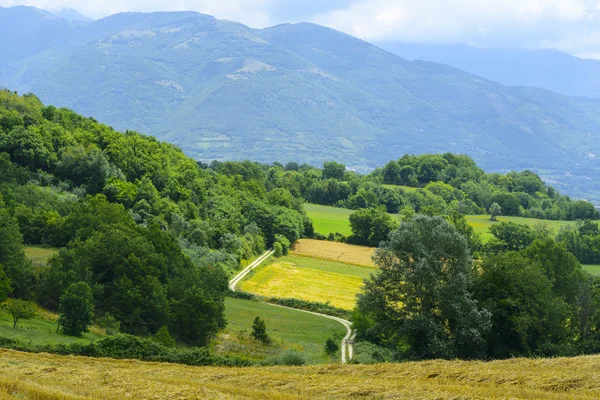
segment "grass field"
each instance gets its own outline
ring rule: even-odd
[[[343,326],[337,322],[310,314],[278,307],[256,301],[226,298],[226,316],[228,323],[226,331],[221,334],[211,347],[219,354],[235,355],[247,357],[258,360],[274,356],[287,349],[295,350],[301,352],[306,356],[309,363],[321,363],[331,361],[324,353],[324,345],[326,340],[337,335],[342,336],[346,333]],[[267,332],[273,340],[273,344],[266,346],[258,343],[251,338],[252,324],[256,315],[265,320]]]
[[[372,267],[374,266],[371,257],[376,249],[364,246],[359,246],[342,243],[317,240],[307,239],[299,239],[292,249],[291,254],[341,262],[349,264]]]
[[[40,308],[38,308],[38,314],[34,319],[28,320],[20,320],[16,329],[12,327],[13,323],[12,318],[9,314],[0,309],[0,337],[15,339],[32,344],[55,344],[84,343],[88,343],[103,337],[101,330],[95,327],[90,328],[90,332],[86,333],[80,338],[69,336],[56,332],[57,325],[56,322],[58,316]]]
[[[600,265],[583,265],[584,270],[588,271],[591,274],[596,276],[600,276]]]
[[[310,204],[305,204],[305,210],[313,222],[316,232],[326,235],[337,232],[349,235],[351,232],[348,216],[354,211],[346,209]],[[557,233],[561,227],[575,225],[575,221],[560,221],[542,220],[530,218],[504,216],[500,216],[497,221],[511,222],[533,226],[538,225],[544,225],[550,229],[553,233]],[[485,243],[491,236],[489,229],[493,224],[497,223],[489,219],[489,215],[469,215],[466,220],[476,231],[482,235],[482,239]]]
[[[258,270],[248,278],[241,282],[240,289],[244,291],[268,297],[293,298],[309,301],[327,303],[333,306],[349,310],[354,308],[356,296],[363,284],[363,280],[373,272],[372,268],[301,256],[291,255],[276,260]]]
[[[414,187],[398,185],[388,184],[383,184],[382,186],[389,189],[401,189],[405,191],[406,192],[411,192],[416,191],[419,189],[415,187]]]
[[[334,233],[338,232],[345,235],[350,235],[351,231],[348,218],[352,211],[347,209],[311,204],[304,204],[305,211],[312,221],[316,232],[327,235],[330,233]]]
[[[50,257],[58,253],[58,249],[49,247],[28,246],[24,248],[26,256],[32,261],[34,265],[45,265]]]
[[[10,350],[0,350],[0,399],[80,400],[85,399],[249,399],[275,399],[279,400],[372,398],[417,399],[522,399],[567,400],[600,398],[600,356],[541,359],[516,359],[488,362],[464,361],[432,361],[395,364],[361,365],[333,365],[298,367],[239,368],[199,367],[133,361],[23,353]]]

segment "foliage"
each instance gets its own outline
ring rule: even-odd
[[[490,215],[491,215],[490,219],[494,221],[498,220],[497,219],[497,216],[502,215],[502,210],[499,204],[495,202],[490,206],[489,211]]]
[[[328,338],[325,343],[325,352],[327,355],[332,356],[336,354],[339,350],[339,346],[338,342],[339,341],[334,338]]]
[[[163,345],[163,346],[171,348],[176,346],[176,342],[175,341],[171,336],[166,326],[162,326],[156,333],[153,337],[153,340]]]
[[[389,242],[376,252],[374,260],[380,271],[365,280],[364,292],[358,295],[358,310],[374,322],[365,335],[373,337],[379,336],[409,358],[429,358],[480,357],[485,350],[485,335],[490,327],[490,313],[481,307],[472,295],[472,287],[475,276],[466,240],[456,229],[441,217],[430,217],[419,215],[409,222],[404,222],[390,236]]]
[[[58,323],[64,333],[71,336],[80,336],[87,331],[93,320],[94,314],[94,305],[92,291],[91,287],[85,282],[72,283],[60,298],[60,302],[59,311],[60,315]]]
[[[396,226],[396,224],[387,212],[382,208],[370,208],[368,209],[360,209],[349,215],[349,219],[352,231],[352,236],[347,240],[351,243],[373,246],[378,246],[380,242],[387,240],[389,234]]]
[[[102,317],[97,320],[98,325],[105,330],[106,334],[110,336],[118,334],[120,331],[120,322],[113,316],[107,312]]]
[[[267,333],[265,321],[261,319],[258,315],[254,320],[252,326],[252,337],[257,340],[265,344],[270,344],[271,340]]]
[[[13,328],[17,328],[19,320],[28,320],[34,318],[36,315],[36,309],[35,305],[28,301],[17,299],[8,299],[2,304],[2,308],[6,311],[12,316],[13,320]]]

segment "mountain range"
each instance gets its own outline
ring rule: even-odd
[[[532,168],[576,194],[587,191],[600,155],[600,99],[568,97],[540,88],[506,86],[447,65],[423,61],[409,61],[362,40],[325,27],[308,23],[286,24],[260,30],[192,12],[126,13],[76,24],[31,7],[0,8],[0,86],[23,92],[33,92],[46,103],[70,108],[120,129],[134,129],[179,145],[186,153],[200,160],[251,159],[261,161],[298,161],[316,164],[334,159],[358,170],[368,170],[407,153],[452,151],[471,155],[487,170]]]
[[[391,42],[376,43],[380,47],[408,60],[417,60],[428,61],[446,64],[505,85],[539,87],[567,95],[600,98],[600,60],[579,58],[554,49],[536,49],[478,48],[463,44],[434,44]]]

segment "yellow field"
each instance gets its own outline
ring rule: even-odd
[[[293,298],[314,302],[328,303],[332,306],[350,310],[354,308],[356,301],[356,294],[360,291],[363,284],[363,280],[373,272],[372,268],[301,256],[291,255],[276,260],[272,263],[260,269],[240,284],[240,290],[268,297]]]
[[[0,350],[0,399],[41,399],[46,400],[103,399],[277,399],[281,400],[326,398],[330,399],[359,398],[434,399],[600,399],[600,356],[545,359],[517,359],[489,362],[451,361],[434,361],[364,366],[356,365],[335,365],[300,367],[227,368],[213,367],[195,367],[134,361],[23,353],[10,350]]]
[[[299,255],[341,262],[349,264],[359,265],[363,266],[374,267],[372,256],[375,250],[373,248],[342,243],[307,239],[301,239],[296,242],[290,254]]]

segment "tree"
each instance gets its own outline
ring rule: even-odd
[[[472,284],[475,276],[473,264],[465,237],[443,218],[418,215],[411,221],[402,223],[398,229],[390,234],[389,241],[381,248],[377,250],[374,259],[379,271],[365,281],[364,292],[358,295],[358,312],[363,314],[362,321],[372,320],[372,324],[365,336],[378,337],[389,346],[395,347],[401,357],[414,358],[426,358],[481,357],[486,348],[485,335],[490,327],[490,313],[479,305],[472,295]]]
[[[343,179],[346,167],[345,165],[335,162],[325,162],[323,165],[322,175],[324,179],[330,179],[341,180]]]
[[[94,315],[94,307],[92,291],[91,287],[86,282],[78,282],[69,286],[65,292],[60,298],[59,315],[58,323],[64,333],[71,336],[79,337],[84,333],[88,331],[88,328],[92,323]]]
[[[153,338],[153,340],[167,347],[171,347],[171,348],[176,346],[176,342],[175,341],[171,336],[166,326],[162,326],[156,333]]]
[[[497,216],[502,215],[502,210],[499,204],[495,202],[490,206],[489,212],[491,216],[490,219],[490,220],[495,221],[497,220]]]
[[[107,313],[97,321],[97,322],[100,327],[105,329],[106,334],[110,336],[118,334],[120,330],[120,321],[119,321],[109,313]]]
[[[271,340],[267,333],[266,328],[266,324],[264,320],[257,316],[254,320],[252,326],[252,336],[257,340],[265,344],[270,344]]]
[[[17,327],[19,321],[23,319],[28,320],[34,318],[36,314],[36,308],[34,304],[28,301],[17,299],[8,299],[4,304],[3,302],[2,308],[8,312],[12,316],[13,320],[13,328]]]
[[[380,242],[387,240],[389,234],[397,225],[390,215],[386,212],[384,208],[371,208],[367,209],[361,209],[354,212],[349,216],[349,219],[352,231],[352,235],[349,240],[358,244],[373,246],[378,246]]]
[[[490,231],[494,236],[494,238],[488,242],[488,248],[495,250],[504,250],[517,251],[522,250],[531,245],[538,236],[539,235],[544,235],[544,232],[537,232],[528,225],[518,224],[511,222],[501,222],[490,227]]]
[[[10,279],[7,277],[4,271],[4,267],[0,264],[0,302],[4,301],[12,290],[11,283]]]
[[[328,338],[325,343],[325,352],[328,356],[332,356],[336,354],[338,352],[339,348],[338,342],[333,338]]]
[[[475,287],[476,298],[492,313],[492,328],[486,337],[488,345],[487,355],[491,357],[501,358],[532,355],[547,343],[557,343],[566,338],[569,313],[569,306],[559,297],[553,296],[551,283],[544,274],[539,264],[516,252],[505,252],[497,255],[491,255],[484,260],[481,274]]]
[[[3,208],[2,196],[0,194],[0,264],[3,268],[5,278],[10,282],[11,288],[9,295],[20,298],[29,298],[31,293],[31,287],[33,283],[33,269],[31,263],[26,257],[23,248],[23,243],[21,234],[16,220],[9,214],[8,210]],[[7,281],[1,280],[5,283]]]

